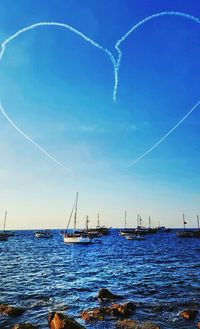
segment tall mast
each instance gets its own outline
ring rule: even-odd
[[[78,193],[77,191],[76,200],[75,210],[74,219],[74,231],[76,228],[77,217],[77,213],[78,199]]]
[[[97,219],[97,227],[100,227],[100,217],[98,212]]]
[[[200,229],[199,222],[199,215],[197,213],[197,223],[198,229]]]
[[[149,228],[151,228],[151,217],[149,215],[148,219],[149,217]]]
[[[89,224],[88,226],[89,222],[89,218],[90,217],[86,216],[86,229],[88,232],[89,226]]]
[[[126,216],[127,214],[125,210],[125,230],[127,225]]]
[[[140,223],[140,216],[141,215],[137,214],[137,227],[139,227]]]
[[[140,229],[142,225],[142,219],[140,214]]]
[[[5,231],[6,224],[7,212],[6,210],[5,213],[4,222],[3,231]]]
[[[183,226],[185,231],[185,226],[187,223],[185,220],[185,214],[183,212]]]

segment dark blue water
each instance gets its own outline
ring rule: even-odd
[[[0,314],[0,327],[11,328],[12,324],[22,322],[28,322],[39,325],[39,328],[47,328],[47,312],[53,310],[64,311],[68,314],[74,316],[76,320],[83,324],[78,315],[85,309],[100,306],[96,296],[101,287],[109,288],[112,292],[124,296],[119,302],[132,301],[138,305],[132,318],[141,321],[149,320],[160,324],[161,328],[174,328],[193,329],[200,318],[198,318],[193,322],[189,322],[183,319],[178,315],[178,311],[188,308],[200,309],[200,239],[182,239],[177,237],[175,233],[148,235],[144,241],[129,241],[118,235],[118,231],[112,230],[111,235],[101,238],[102,244],[82,245],[64,245],[62,236],[55,230],[53,239],[35,239],[32,231],[24,231],[18,232],[6,242],[0,242],[0,302],[25,307],[27,311],[20,317],[14,320]],[[88,328],[115,328],[115,320],[110,320],[91,324],[84,324]]]

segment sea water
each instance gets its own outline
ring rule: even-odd
[[[11,328],[14,323],[27,322],[38,325],[42,329],[48,328],[47,316],[49,311],[61,311],[73,317],[87,328],[95,328],[99,329],[110,328],[116,328],[116,319],[110,319],[103,321],[86,324],[80,319],[80,312],[87,309],[100,306],[97,296],[99,289],[107,288],[115,294],[121,295],[120,303],[131,301],[136,304],[136,309],[131,318],[140,321],[150,321],[158,324],[161,328],[180,329],[194,329],[200,318],[190,322],[182,318],[178,313],[182,310],[190,308],[200,310],[200,239],[185,239],[177,237],[176,232],[151,234],[146,236],[144,241],[128,240],[118,234],[118,230],[111,230],[110,235],[102,237],[90,245],[65,245],[59,230],[53,230],[53,238],[47,239],[38,239],[34,237],[33,231],[17,231],[14,237],[10,237],[7,242],[0,242],[0,302],[27,309],[23,315],[14,319],[0,314],[0,328]]]

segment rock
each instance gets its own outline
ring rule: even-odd
[[[34,325],[27,323],[20,323],[15,325],[11,328],[14,329],[37,329],[38,327]]]
[[[103,307],[95,308],[83,311],[81,314],[81,318],[86,322],[96,321],[100,321],[104,320],[105,317],[109,316],[126,317],[132,314],[135,309],[135,305],[131,302],[126,302],[128,303],[120,304],[112,304],[111,306],[107,307]]]
[[[120,329],[160,329],[160,327],[155,324],[149,322],[139,323],[137,321],[128,319],[130,320],[121,320],[117,322],[117,328]]]
[[[102,308],[97,308],[86,310],[81,313],[81,318],[86,322],[97,321],[101,321],[106,317],[104,316],[110,315],[110,308],[104,307],[100,307]]]
[[[0,304],[0,313],[3,314],[10,316],[15,317],[22,315],[25,311],[24,309],[12,306],[10,306],[6,304]]]
[[[52,312],[53,313],[49,313],[48,317],[48,321],[49,327],[51,329],[83,329],[85,328],[74,320],[63,314],[62,313]]]
[[[198,313],[198,311],[196,310],[185,310],[181,312],[180,315],[184,318],[188,320],[194,320],[196,317]]]
[[[120,329],[138,329],[138,324],[135,320],[131,320],[129,319],[127,320],[119,320],[117,323],[117,328]]]
[[[126,302],[128,303],[120,304],[115,304],[111,305],[110,310],[111,315],[118,316],[127,317],[132,314],[136,307],[132,302]]]
[[[98,294],[98,298],[100,299],[113,300],[120,298],[121,297],[112,293],[107,289],[106,288],[102,288],[102,290],[101,288]]]

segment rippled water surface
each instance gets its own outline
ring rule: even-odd
[[[110,235],[100,239],[101,243],[96,243],[89,245],[64,245],[62,237],[58,231],[54,231],[54,237],[50,239],[35,239],[32,231],[19,231],[6,242],[0,242],[0,301],[17,306],[26,307],[26,312],[20,317],[14,320],[0,314],[0,328],[11,328],[14,323],[27,322],[39,325],[39,328],[47,328],[47,313],[53,310],[64,311],[68,314],[74,316],[76,320],[83,324],[78,316],[83,309],[100,306],[96,296],[100,288],[104,287],[123,297],[119,302],[132,301],[138,306],[132,318],[141,321],[149,320],[160,324],[161,328],[176,328],[191,329],[195,328],[199,318],[193,322],[189,322],[183,319],[178,315],[178,311],[188,308],[200,309],[200,239],[182,239],[177,237],[175,233],[148,235],[144,241],[129,241],[119,235],[116,230],[112,230]],[[115,328],[115,319],[84,325],[88,328]]]

